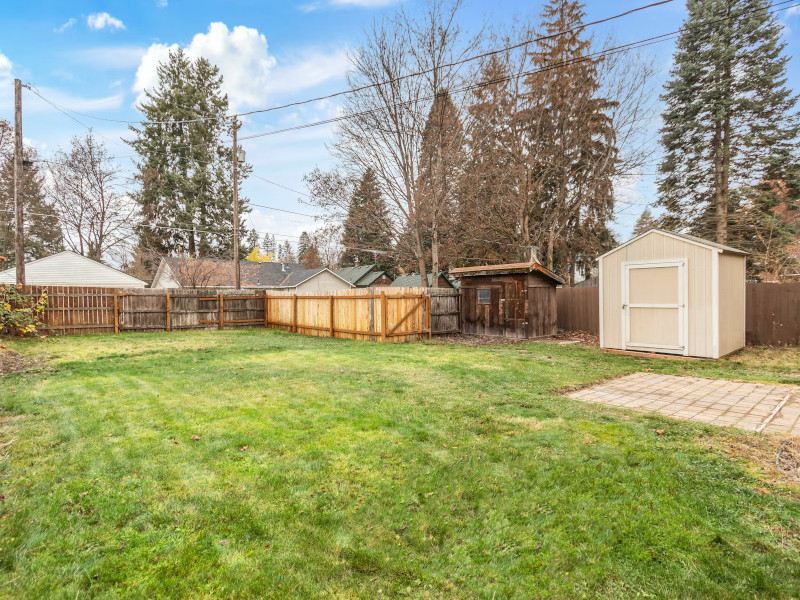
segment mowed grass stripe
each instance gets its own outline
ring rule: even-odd
[[[735,438],[746,444],[754,435],[578,402],[562,397],[564,390],[648,368],[661,372],[784,383],[796,382],[796,361],[761,349],[721,362],[656,361],[602,354],[591,348],[538,343],[473,348],[435,343],[387,345],[297,336],[272,329],[80,337],[11,342],[12,349],[47,361],[47,371],[3,376],[0,400],[0,421],[0,441],[15,440],[0,460],[0,537],[0,595],[5,597],[348,598],[526,598],[530,597],[791,598],[800,590],[800,510],[795,489],[770,485],[746,463],[723,456],[714,440]]]

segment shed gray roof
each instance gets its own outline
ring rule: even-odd
[[[390,285],[390,287],[419,287],[421,284],[421,277],[417,274],[411,274],[407,275],[399,275]],[[444,273],[440,273],[450,285],[452,287],[456,287],[453,283]],[[427,278],[429,287],[432,286],[432,273],[428,273]]]

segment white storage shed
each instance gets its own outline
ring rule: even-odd
[[[734,352],[745,345],[745,308],[746,252],[688,235],[655,229],[651,229],[599,257],[600,346],[604,348],[715,358]]]

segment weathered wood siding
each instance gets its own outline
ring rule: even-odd
[[[463,277],[461,284],[462,293],[461,328],[463,333],[519,339],[525,339],[555,335],[557,314],[555,284],[548,279],[536,273],[486,275]],[[490,304],[478,304],[478,289],[490,289]]]

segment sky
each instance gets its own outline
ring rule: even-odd
[[[345,90],[348,50],[358,46],[366,28],[385,11],[396,11],[400,4],[412,14],[424,10],[425,0],[219,0],[34,1],[5,4],[0,20],[0,117],[13,122],[13,78],[32,84],[44,98],[70,111],[68,117],[27,90],[23,90],[23,131],[25,142],[47,158],[89,127],[105,141],[111,153],[123,158],[132,152],[121,140],[131,137],[125,122],[142,119],[135,106],[143,91],[154,85],[155,65],[172,47],[181,46],[193,56],[203,56],[220,66],[233,111],[253,110]],[[256,174],[279,185],[252,177],[244,183],[242,193],[256,204],[313,215],[320,211],[302,202],[303,176],[316,167],[328,168],[334,165],[327,148],[335,139],[335,126],[329,125],[244,141],[243,146]],[[679,29],[685,17],[685,3],[679,0],[590,28],[600,38],[612,33],[621,45]],[[646,167],[617,186],[617,208],[612,228],[621,241],[628,238],[638,214],[655,200],[654,175],[658,161],[655,154]],[[535,0],[466,1],[459,21],[467,32],[511,22],[515,18],[539,13],[542,3]],[[339,100],[327,100],[246,119],[240,137],[335,116]],[[254,206],[247,226],[294,243],[301,232],[319,225],[306,216]],[[587,22],[608,17],[645,4],[651,0],[586,1]],[[789,56],[800,55],[800,6],[779,12]],[[675,41],[671,40],[647,48],[656,68],[655,85],[659,90],[668,77]],[[789,62],[789,86],[800,91],[800,57]],[[117,159],[125,178],[135,173],[130,157]],[[654,118],[651,135],[655,141],[659,122]]]

